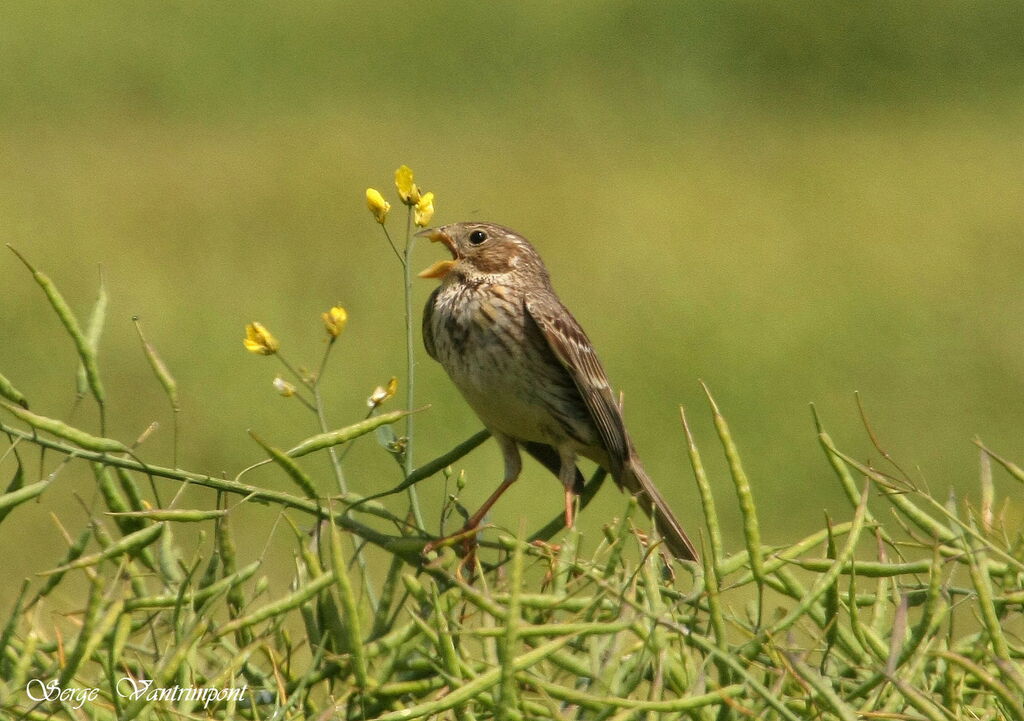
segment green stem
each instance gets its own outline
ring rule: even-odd
[[[311,391],[314,390],[314,383],[305,375],[301,373],[278,351],[274,354],[289,372],[295,377],[297,381]]]
[[[340,459],[335,448],[331,447],[328,452],[339,490],[342,493],[348,493],[348,489]],[[330,430],[327,423],[323,407],[322,398],[318,387],[314,387],[314,396],[315,407],[313,408],[318,420],[318,425],[321,433],[326,433]]]
[[[300,393],[296,391],[292,397],[298,401],[305,407],[311,411],[315,414],[317,413],[317,409],[316,405],[305,398]]]
[[[407,265],[407,261],[399,251],[385,225],[381,224],[381,227],[392,250],[399,261],[403,266]]]
[[[315,406],[313,410],[317,418],[321,433],[325,433],[329,430],[320,389],[320,385],[328,359],[336,341],[336,337],[331,337],[322,357],[319,369],[316,376],[310,385],[312,392]],[[369,574],[367,561],[363,552],[363,546],[356,537],[352,535],[351,540],[356,561],[360,569],[366,596],[375,614],[378,606],[378,599]],[[343,494],[347,494],[348,490],[340,457],[336,448],[332,447],[327,450],[339,490]]]
[[[406,228],[406,241],[403,261],[406,337],[407,372],[406,393],[406,408],[414,408],[414,328],[412,302],[411,254],[413,246],[412,229],[412,209],[410,205],[407,209]],[[408,478],[414,470],[413,445],[413,419],[411,413],[406,419],[405,433],[406,441],[404,452],[404,475]],[[425,525],[418,501],[418,496],[414,486],[410,485],[408,489],[410,507],[416,526],[424,530]]]
[[[105,452],[85,450],[61,442],[48,439],[0,422],[0,432],[61,453],[70,458],[80,458],[101,463],[113,467],[145,473],[151,476],[183,481],[243,497],[243,501],[265,502],[294,509],[320,519],[331,520],[346,530],[389,552],[400,555],[415,565],[418,552],[412,539],[387,535],[354,520],[344,510],[336,512],[326,510],[319,501],[303,498],[287,493],[223,478],[181,470],[149,465],[133,458],[127,458]],[[347,506],[360,502],[363,498],[351,493],[338,499]],[[375,514],[397,524],[402,521],[380,508]],[[424,536],[423,543],[432,539]],[[374,509],[366,508],[369,513]]]

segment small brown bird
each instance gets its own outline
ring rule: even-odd
[[[503,483],[468,521],[464,530],[475,529],[498,498],[519,476],[521,469],[520,445],[560,479],[565,489],[566,526],[573,526],[575,499],[583,480],[575,464],[579,454],[607,469],[618,485],[636,496],[676,558],[697,560],[696,550],[643,468],[624,425],[622,414],[604,371],[586,334],[556,295],[543,262],[531,244],[516,232],[493,223],[467,222],[423,231],[420,235],[445,244],[453,256],[421,272],[420,277],[441,279],[441,285],[431,294],[424,311],[423,334],[427,353],[443,366],[459,390],[502,448],[505,470]]]

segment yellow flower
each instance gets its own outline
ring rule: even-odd
[[[414,221],[417,226],[424,227],[428,225],[434,213],[434,208],[433,204],[434,196],[434,192],[426,192],[417,203],[414,210]]]
[[[297,389],[293,384],[285,380],[279,376],[274,378],[272,383],[275,390],[283,397],[291,397],[295,395]]]
[[[391,206],[383,197],[380,192],[373,188],[367,188],[366,195],[367,205],[377,222],[383,224]]]
[[[347,321],[347,313],[343,307],[338,305],[332,307],[321,316],[328,334],[332,338],[337,338],[345,328]]]
[[[279,343],[265,327],[260,322],[254,322],[246,326],[246,337],[243,341],[245,348],[252,353],[264,355],[271,355],[277,352],[279,348]]]
[[[392,377],[385,388],[378,385],[367,400],[367,404],[369,408],[373,409],[379,406],[394,396],[397,391],[398,385],[398,381],[396,377]]]
[[[413,181],[413,171],[407,166],[402,164],[395,172],[395,185],[400,196],[404,204],[412,206],[419,202],[421,196],[419,189]]]

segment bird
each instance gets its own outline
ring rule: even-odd
[[[620,488],[636,496],[675,558],[696,561],[699,555],[668,504],[645,471],[625,425],[622,410],[588,336],[556,294],[547,269],[535,247],[515,230],[491,222],[459,222],[425,230],[417,234],[446,246],[452,256],[421,271],[419,277],[440,280],[426,303],[421,330],[427,354],[441,364],[458,390],[500,446],[504,462],[504,480],[476,513],[467,520],[463,532],[473,532],[502,494],[516,481],[522,471],[521,447],[560,479],[564,489],[566,527],[574,526],[575,500],[584,482],[576,461],[581,455],[607,470]]]

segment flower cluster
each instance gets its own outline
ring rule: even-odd
[[[412,210],[414,223],[420,227],[427,227],[434,213],[434,193],[421,191],[414,181],[413,171],[407,165],[402,165],[395,172],[395,186],[402,203]],[[392,205],[386,201],[381,193],[374,188],[366,188],[366,200],[368,208],[377,222],[383,225]]]
[[[253,322],[246,325],[246,336],[243,340],[243,345],[249,352],[260,355],[276,355],[280,349],[280,343],[261,322]],[[339,303],[320,315],[322,320],[329,340],[333,342],[343,331],[347,323],[348,316],[346,311]]]
[[[254,322],[246,325],[246,336],[243,340],[244,347],[250,352],[259,355],[277,355],[289,372],[293,373],[306,388],[313,391],[315,399],[320,400],[315,392],[319,374],[311,374],[301,369],[295,369],[280,354],[280,343],[262,323]],[[347,311],[339,303],[321,314],[321,318],[327,335],[328,349],[343,332],[348,320]],[[393,376],[386,385],[376,387],[367,400],[367,406],[373,411],[396,395],[399,380]],[[287,398],[297,396],[309,405],[299,394],[300,390],[295,384],[278,375],[272,381],[273,389],[281,396]]]

